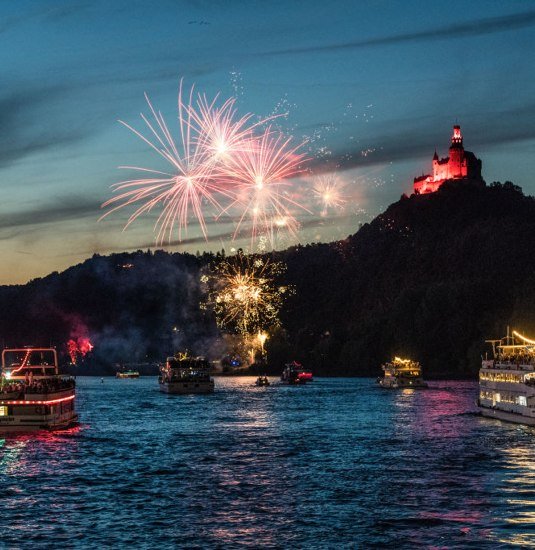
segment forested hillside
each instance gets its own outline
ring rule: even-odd
[[[286,359],[300,359],[319,374],[356,375],[378,375],[380,363],[395,354],[413,357],[421,362],[430,377],[475,376],[486,339],[502,336],[508,324],[535,336],[535,200],[510,183],[485,186],[448,182],[434,194],[404,197],[345,241],[294,247],[273,255],[287,264],[284,282],[295,286],[295,293],[287,302],[281,317],[283,328],[273,332],[266,345],[271,366],[277,372]],[[5,345],[55,345],[63,351],[69,338],[87,336],[96,347],[88,359],[98,372],[117,361],[160,360],[180,347],[216,356],[224,351],[212,315],[201,310],[200,270],[222,257],[214,254],[193,255],[141,252],[130,254],[116,254],[106,257],[96,256],[79,265],[20,286],[0,287],[0,337]]]

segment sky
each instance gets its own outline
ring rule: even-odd
[[[235,97],[238,111],[260,117],[284,113],[277,123],[294,141],[306,141],[307,171],[291,184],[308,201],[318,174],[336,174],[346,203],[340,208],[316,209],[311,205],[299,212],[299,242],[326,242],[350,235],[403,194],[411,192],[413,178],[430,170],[433,152],[446,157],[453,123],[461,124],[465,147],[483,160],[483,176],[487,182],[510,180],[535,195],[535,179],[532,174],[535,145],[535,2],[521,1],[422,2],[358,1],[183,1],[179,0],[47,1],[4,0],[0,5],[0,196],[0,284],[22,283],[78,263],[93,255],[155,247],[154,213],[141,217],[123,232],[130,211],[118,211],[100,221],[102,203],[113,196],[109,186],[133,175],[118,168],[125,165],[162,169],[162,161],[118,119],[142,130],[141,112],[147,113],[144,93],[171,124],[177,118],[177,95],[180,80],[209,96]],[[194,218],[185,237],[164,247],[170,251],[232,250],[240,246],[255,250],[247,237],[232,240],[235,219],[218,219],[206,208],[210,241],[206,242]],[[280,239],[279,248],[293,244],[295,239]]]

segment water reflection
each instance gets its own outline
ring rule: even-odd
[[[501,544],[528,545],[533,534],[535,483],[533,442],[535,431],[475,416],[476,383],[432,383],[429,390],[386,391],[376,387],[372,380],[319,379],[304,388],[283,386],[255,387],[252,378],[218,378],[213,396],[166,396],[157,391],[156,379],[143,378],[130,385],[119,380],[78,379],[82,427],[72,431],[0,439],[0,482],[3,492],[0,507],[1,543],[16,548],[22,540],[33,546],[125,547],[303,547],[492,547]]]
[[[506,448],[503,452],[505,462],[503,466],[504,475],[499,487],[503,493],[503,498],[507,505],[504,509],[505,513],[502,519],[505,525],[498,528],[498,540],[502,543],[525,547],[535,545],[535,452],[531,435],[535,437],[535,429],[521,428],[529,437],[529,443],[515,447]],[[509,528],[504,529],[506,524]]]

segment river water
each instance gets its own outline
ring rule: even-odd
[[[77,405],[81,420],[79,427],[63,432],[0,438],[0,547],[5,548],[124,548],[232,548],[236,547],[309,548],[462,547],[483,548],[535,546],[535,429],[479,417],[475,412],[476,382],[432,382],[429,390],[380,390],[371,379],[318,379],[306,387],[275,386],[255,388],[253,378],[216,378],[216,393],[206,396],[168,396],[157,391],[156,377],[124,380],[79,377]]]

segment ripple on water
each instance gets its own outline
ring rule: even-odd
[[[123,547],[285,547],[337,548],[342,547],[466,547],[527,546],[535,544],[535,430],[478,417],[473,403],[477,390],[475,382],[433,382],[430,391],[389,392],[378,389],[371,379],[320,379],[302,389],[275,385],[256,389],[252,379],[218,378],[216,393],[210,396],[167,396],[157,392],[155,378],[128,380],[79,378],[80,427],[66,432],[0,438],[0,524],[4,546],[18,548],[22,541],[37,548],[55,545],[84,548]]]

